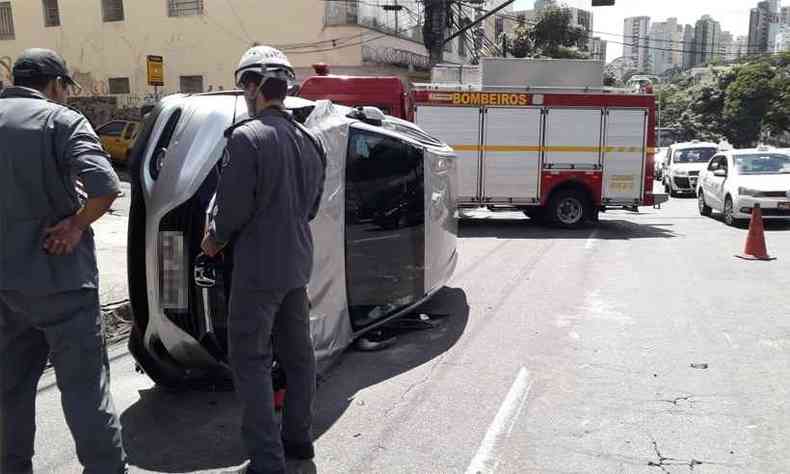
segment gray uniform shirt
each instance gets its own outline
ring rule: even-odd
[[[14,290],[33,295],[44,295],[87,288],[98,288],[98,279],[93,232],[88,228],[72,254],[65,256],[51,256],[43,248],[45,229],[74,214],[81,208],[85,198],[118,194],[119,181],[95,132],[85,117],[76,111],[50,101],[37,91],[19,87],[9,87],[0,94],[0,290]]]
[[[234,259],[233,286],[249,290],[288,290],[305,286],[310,279],[313,262],[313,240],[309,223],[317,214],[323,188],[325,169],[324,157],[306,132],[296,127],[285,112],[274,109],[268,109],[233,129],[228,142],[215,204],[214,229],[216,239],[221,242],[234,242]]]

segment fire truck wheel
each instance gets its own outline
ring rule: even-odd
[[[549,204],[549,210],[552,222],[556,225],[566,228],[578,228],[583,226],[591,217],[591,207],[588,198],[585,193],[575,189],[567,189],[556,192],[552,197]]]

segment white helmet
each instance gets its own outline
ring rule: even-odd
[[[278,78],[289,82],[295,80],[295,74],[292,66],[287,57],[280,50],[267,46],[254,46],[245,52],[241,59],[238,67],[235,73],[235,81],[238,86],[245,72],[252,72],[261,76],[265,79],[272,78]]]

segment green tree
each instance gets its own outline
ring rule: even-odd
[[[550,8],[543,11],[535,24],[531,25],[526,24],[518,26],[515,30],[511,45],[511,53],[517,58],[534,57],[564,58],[577,59],[585,59],[590,56],[582,51],[587,49],[587,37],[584,29],[572,25],[572,12],[566,8]]]
[[[535,52],[535,49],[532,40],[532,36],[530,27],[526,25],[520,25],[514,29],[514,36],[510,44],[510,50],[513,56],[517,58],[523,58],[533,56]]]
[[[764,62],[740,66],[735,73],[735,80],[727,86],[725,93],[723,116],[727,122],[730,133],[730,140],[735,146],[753,146],[759,139],[764,126],[769,122],[768,115],[776,100],[776,84],[774,80],[776,75],[772,67]]]

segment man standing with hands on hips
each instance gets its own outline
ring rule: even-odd
[[[248,473],[285,473],[285,458],[312,459],[314,455],[311,430],[315,389],[315,359],[310,332],[307,287],[313,267],[313,240],[309,224],[317,214],[323,190],[326,160],[321,144],[293,119],[283,105],[289,82],[295,78],[292,66],[282,52],[266,46],[255,46],[243,54],[235,79],[247,102],[250,118],[235,125],[226,131],[228,142],[213,212],[214,216],[202,245],[204,252],[213,258],[232,240],[233,250],[229,323],[229,354],[237,393],[243,409],[242,437],[250,457]],[[288,385],[284,405],[282,429],[278,426],[274,411],[271,372],[274,351],[283,369]]]
[[[86,117],[64,106],[69,87],[77,85],[70,77],[64,60],[52,50],[28,49],[19,56],[12,70],[14,86],[4,89],[0,97],[0,474],[32,474],[37,386],[48,359],[52,361],[66,419],[75,441],[77,454],[86,474],[114,474],[126,472],[126,458],[121,439],[121,429],[109,389],[109,364],[104,342],[103,323],[98,294],[98,272],[91,224],[106,213],[120,192],[119,181],[97,136]]]

